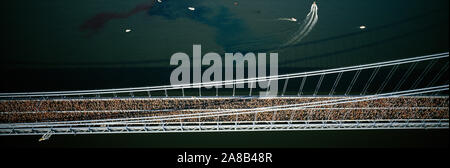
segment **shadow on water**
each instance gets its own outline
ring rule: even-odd
[[[305,42],[289,46],[283,47],[276,47],[263,49],[259,49],[252,51],[239,51],[243,53],[250,52],[267,52],[274,51],[296,47],[311,45],[316,45],[327,42],[335,40],[340,40],[364,34],[376,32],[392,28],[421,19],[440,12],[447,12],[443,9],[441,10],[435,10],[401,20],[395,22],[372,28],[368,29],[365,31],[361,31],[344,34],[312,41]],[[54,66],[90,67],[101,66],[119,66],[136,65],[155,64],[166,63],[170,60],[168,56],[167,59],[149,60],[130,61],[110,62],[72,62],[68,63],[64,62],[50,62],[28,61],[9,61],[1,62],[0,65],[4,66],[17,65],[31,65]],[[285,62],[281,62],[280,65],[308,60],[316,59],[350,52],[354,50],[365,48],[382,44],[382,43],[394,40],[399,39],[412,35],[415,33],[422,32],[426,31],[426,29],[437,25],[430,25],[420,29],[391,37],[386,39],[382,39],[371,43],[353,47],[346,49],[342,50],[319,55],[310,56],[303,58],[293,60],[289,60]],[[217,19],[227,17],[226,13],[222,13],[222,14],[212,19],[209,23],[219,27],[224,25],[215,25],[213,24],[217,22],[218,23]],[[203,23],[207,23],[207,19],[196,15],[192,15],[191,17],[195,18]],[[173,18],[177,16],[167,15],[166,18]],[[238,25],[240,24],[232,22],[234,23],[231,25]],[[163,12],[158,14],[165,16]]]
[[[442,9],[440,10],[435,10],[423,13],[424,14],[417,15],[401,20],[387,24],[372,28],[362,31],[355,32],[339,35],[327,38],[317,40],[313,41],[305,42],[297,44],[279,48],[280,49],[295,47],[303,46],[305,45],[318,44],[324,42],[335,40],[342,39],[349,37],[375,32],[394,27],[421,19],[421,18],[425,18],[433,14],[435,14],[441,12],[446,12],[446,10]],[[272,48],[274,49],[264,49],[267,50],[273,50],[277,48]]]

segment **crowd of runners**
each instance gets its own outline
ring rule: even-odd
[[[186,115],[182,122],[201,121],[244,121],[303,120],[350,120],[373,119],[449,119],[448,104],[448,97],[411,97],[385,98],[373,100],[338,104],[330,105],[326,105],[328,101],[341,99],[345,97],[306,97],[302,98],[250,98],[246,99],[232,98],[169,98],[165,99],[147,98],[119,99],[59,99],[41,100],[37,99],[33,100],[0,100],[0,123],[32,122],[55,121],[66,121],[89,120],[120,118],[149,117],[149,119],[157,119],[164,116],[175,115]],[[255,110],[255,108],[289,105],[296,104],[301,106],[307,103],[313,103],[318,102],[316,106],[303,109],[265,110]],[[193,114],[205,116],[203,117],[188,117]],[[214,114],[224,114],[220,116]],[[179,119],[171,121],[181,121]]]

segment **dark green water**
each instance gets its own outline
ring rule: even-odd
[[[370,63],[448,51],[448,0],[427,1],[423,0],[367,0],[363,1],[351,0],[324,0],[318,2],[318,24],[304,40],[293,46],[272,50],[291,37],[299,25],[293,22],[280,21],[276,19],[294,17],[301,21],[309,11],[312,1],[284,0],[280,1],[264,0],[252,0],[238,1],[239,5],[233,5],[233,1],[223,0],[208,1],[204,0],[191,1],[171,0],[149,6],[150,0],[130,0],[125,2],[118,0],[101,1],[97,0],[68,0],[64,1],[43,0],[39,1],[8,1],[2,8],[3,25],[1,29],[3,46],[1,46],[0,73],[5,77],[0,86],[0,92],[55,90],[94,89],[168,84],[170,72],[176,67],[169,66],[170,56],[177,52],[185,52],[192,55],[192,44],[202,44],[202,53],[213,52],[278,52],[280,73],[295,72]],[[188,11],[187,6],[197,7],[195,11]],[[368,27],[364,30],[358,29],[362,24]],[[124,31],[131,28],[129,34]]]

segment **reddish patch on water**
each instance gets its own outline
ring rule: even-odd
[[[86,21],[79,27],[80,31],[87,31],[91,34],[88,35],[91,35],[100,31],[105,25],[105,24],[111,20],[116,19],[122,19],[127,18],[137,13],[151,9],[154,4],[154,0],[151,0],[151,2],[147,2],[142,4],[137,5],[135,8],[129,11],[124,13],[110,12],[105,12],[97,14]]]

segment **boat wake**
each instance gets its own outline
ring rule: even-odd
[[[313,3],[310,11],[306,17],[301,24],[301,25],[299,28],[290,39],[283,44],[281,45],[283,46],[287,46],[294,45],[298,43],[303,39],[310,33],[317,23],[318,21],[318,8],[316,4],[317,3]]]

